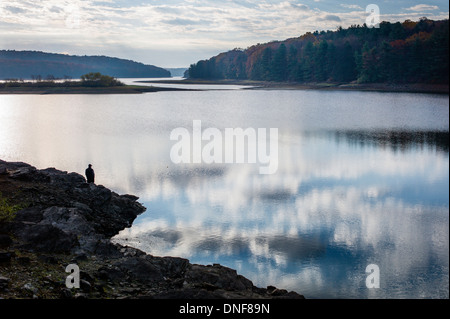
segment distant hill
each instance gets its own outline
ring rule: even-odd
[[[241,79],[261,81],[290,82],[341,82],[376,83],[418,83],[449,84],[449,20],[435,21],[423,18],[416,22],[407,20],[402,23],[383,22],[376,28],[354,25],[346,29],[340,27],[335,31],[309,32],[297,38],[255,45],[245,49],[236,49],[222,53],[207,60],[203,60],[191,65],[188,71],[189,79]]]
[[[171,77],[170,71],[151,65],[147,65],[134,61],[104,56],[80,56],[50,53],[35,51],[0,50],[0,79],[27,79],[39,77],[43,79],[52,77],[57,78],[79,78],[81,75],[92,72],[97,72],[119,78],[140,77],[156,78],[163,77]]]
[[[171,72],[172,77],[183,77],[185,72],[187,71],[187,68],[167,68],[165,69]]]

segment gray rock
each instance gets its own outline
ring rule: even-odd
[[[203,286],[208,285],[214,287],[227,290],[251,290],[253,286],[252,282],[246,278],[242,276],[237,274],[236,270],[232,269],[216,264],[212,266],[192,265],[186,273],[185,279],[187,283],[195,285],[199,283],[203,284]]]
[[[82,291],[87,293],[91,291],[92,287],[92,286],[87,280],[81,279],[80,282],[80,287]]]
[[[130,195],[121,196],[101,185],[87,184],[83,176],[76,173],[69,173],[52,168],[38,170],[34,167],[25,163],[10,163],[2,161],[0,163],[2,170],[8,173],[11,179],[33,183],[29,188],[25,188],[23,192],[26,199],[30,203],[29,207],[17,212],[14,222],[9,225],[9,230],[23,242],[22,248],[45,252],[53,251],[58,252],[75,252],[80,253],[87,252],[91,253],[95,251],[114,254],[116,249],[109,243],[109,239],[123,229],[130,226],[136,217],[146,209],[136,201],[137,197]],[[39,186],[34,186],[37,182]]]
[[[21,210],[17,212],[13,222],[17,222],[38,223],[42,220],[43,216],[43,213],[41,209],[37,207],[30,207]]]
[[[11,245],[12,241],[11,237],[8,235],[4,234],[0,234],[0,248],[7,248]]]
[[[76,234],[69,234],[54,226],[49,224],[35,224],[33,225],[24,225],[24,227],[15,234],[22,243],[21,248],[33,251],[61,253],[68,253],[79,244]]]
[[[6,277],[2,276],[0,276],[0,291],[2,291],[6,289],[7,289],[8,285],[9,285],[10,279]]]
[[[28,283],[27,283],[21,288],[33,294],[35,294],[39,291],[38,290],[37,288],[32,285],[34,284]]]
[[[66,288],[61,288],[60,293],[60,297],[63,299],[71,299],[72,297],[72,293],[70,289]]]
[[[129,274],[133,279],[135,279],[146,282],[156,282],[163,281],[164,277],[162,272],[160,268],[151,261],[151,258],[146,258],[146,256],[142,256],[140,257],[132,257],[124,258],[120,260],[115,265],[125,273]]]
[[[11,252],[7,251],[9,252],[0,252],[0,263],[7,263],[11,261],[12,257],[14,257],[14,252]]]

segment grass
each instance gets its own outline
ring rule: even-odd
[[[8,198],[4,197],[3,196],[1,192],[0,193],[0,223],[4,223],[12,221],[15,217],[17,211],[21,210],[23,207],[23,205],[17,204],[11,204]]]

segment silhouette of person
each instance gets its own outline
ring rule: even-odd
[[[95,175],[93,168],[92,170],[92,165],[90,164],[89,163],[88,167],[85,172],[88,184],[89,183],[94,183]]]

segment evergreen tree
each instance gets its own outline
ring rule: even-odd
[[[366,41],[362,49],[361,57],[360,72],[358,78],[358,82],[363,83],[372,83],[377,82],[381,79],[379,71],[378,60],[376,53],[376,48],[368,46],[370,45]]]
[[[327,57],[328,45],[326,41],[321,41],[318,46],[316,54],[314,55],[315,65],[314,73],[315,75],[315,80],[319,82],[326,81],[327,77],[327,68],[328,70]]]
[[[312,42],[307,42],[306,46],[304,47],[303,52],[302,66],[300,71],[302,74],[301,76],[305,82],[312,82],[315,80],[314,73],[314,58],[315,50],[314,46]]]
[[[245,50],[236,49],[207,60],[197,62],[190,67],[189,74],[191,78],[219,79],[244,79],[249,78],[253,80],[274,81],[320,82],[324,81],[345,82],[358,81],[362,83],[387,82],[396,83],[449,83],[449,20],[434,21],[423,18],[419,22],[407,21],[400,23],[381,22],[379,28],[369,28],[365,25],[353,25],[346,29],[340,28],[336,31],[307,33],[298,38],[286,40],[279,43],[258,44]]]
[[[288,80],[287,79],[288,74],[287,69],[287,50],[285,45],[281,44],[277,50],[274,56],[273,60],[271,64],[271,79],[279,82]]]
[[[271,76],[272,49],[270,47],[266,47],[263,51],[261,55],[254,65],[252,70],[251,79],[255,80],[262,81],[270,80]]]
[[[294,47],[296,46],[291,45],[289,49],[288,59],[287,64],[287,80],[292,81],[297,81],[297,77],[298,59],[298,50]]]
[[[348,82],[352,81],[356,79],[356,65],[353,50],[351,46],[347,40],[344,45],[341,49],[336,51],[336,59],[332,74],[332,78],[336,81],[341,82]]]

